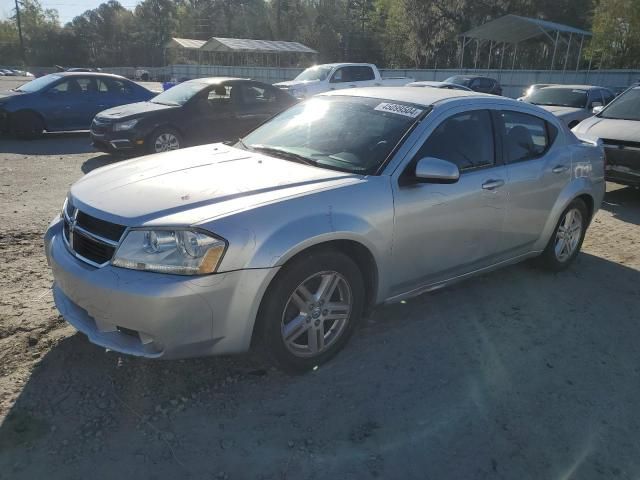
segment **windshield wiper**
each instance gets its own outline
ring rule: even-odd
[[[295,162],[313,166],[317,166],[317,162],[303,156],[278,147],[271,146],[258,144],[254,144],[247,148],[263,153],[269,154],[275,157],[293,161]]]

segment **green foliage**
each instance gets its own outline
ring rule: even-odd
[[[387,67],[447,68],[457,66],[460,52],[460,33],[508,13],[551,20],[594,31],[594,40],[586,52],[593,56],[595,67],[604,59],[604,66],[627,68],[637,66],[640,59],[640,0],[460,0],[142,0],[133,11],[125,8],[116,0],[111,0],[78,16],[64,26],[60,24],[55,10],[44,9],[38,0],[22,0],[22,19],[28,63],[32,65],[110,66],[123,65],[162,65],[166,60],[187,61],[178,57],[165,58],[164,45],[172,36],[205,40],[213,36],[289,40],[302,42],[319,51],[318,62],[347,60],[375,62]],[[5,64],[18,64],[20,59],[15,18],[0,21],[0,56]],[[520,67],[548,67],[549,44],[532,43],[519,46]],[[485,48],[478,57],[478,66],[487,66],[489,59]],[[466,52],[467,66],[475,63],[473,43]],[[503,54],[502,45],[495,45],[494,60]],[[578,45],[574,41],[571,54],[575,56]]]
[[[600,0],[595,9],[593,21],[593,32],[594,36],[590,51],[591,55],[605,67],[618,68],[637,68],[640,60],[640,0]]]

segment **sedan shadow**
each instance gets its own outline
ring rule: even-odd
[[[622,187],[614,190],[608,189],[603,202],[601,208],[613,214],[614,217],[628,223],[636,225],[640,225],[640,189],[636,189],[632,187]]]
[[[108,154],[98,154],[100,155],[91,158],[85,161],[81,166],[81,171],[86,174],[92,171],[92,170],[125,160],[127,158],[112,155]]]
[[[0,430],[0,471],[10,478],[317,478],[320,470],[324,478],[636,478],[640,453],[640,427],[637,413],[640,402],[637,300],[640,296],[640,271],[584,253],[568,271],[552,275],[521,264],[379,310],[357,332],[347,348],[331,362],[303,376],[290,377],[272,368],[255,354],[179,361],[149,361],[104,352],[77,333],[52,347],[27,380]]]
[[[41,138],[32,140],[25,140],[8,137],[0,137],[0,152],[7,153],[29,155],[63,155],[89,153],[95,151],[90,142],[88,131],[77,131],[75,132],[67,132],[45,133]]]

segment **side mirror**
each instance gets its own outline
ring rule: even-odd
[[[415,170],[415,176],[418,181],[425,183],[448,184],[456,183],[459,180],[460,174],[458,167],[451,162],[431,157],[426,157],[418,160]]]
[[[592,113],[595,115],[601,113],[604,108],[605,107],[601,105],[597,105],[592,109]],[[597,103],[596,101],[594,104]]]

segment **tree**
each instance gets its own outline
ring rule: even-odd
[[[593,25],[593,39],[589,53],[598,61],[602,63],[601,67],[626,68],[637,68],[640,57],[640,3],[636,0],[600,0],[594,12]]]

